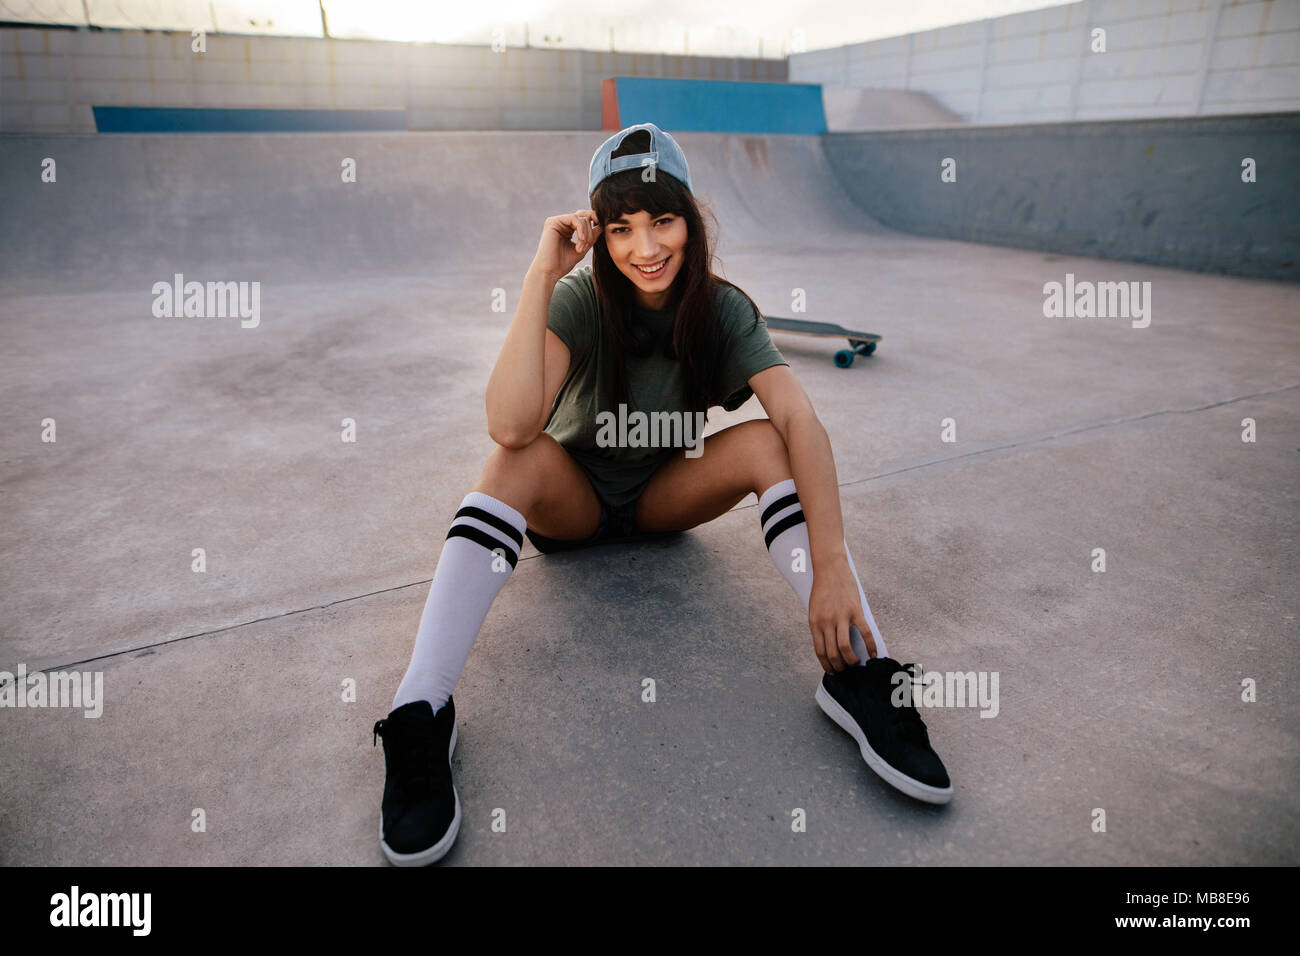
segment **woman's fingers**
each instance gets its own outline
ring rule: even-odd
[[[845,668],[854,666],[858,663],[858,659],[852,648],[850,621],[843,621],[838,626],[837,633],[840,658]]]
[[[846,667],[842,654],[842,647],[848,635],[846,622],[838,622],[830,625],[828,629],[828,657],[833,668],[837,673]]]
[[[573,230],[571,240],[574,244],[576,250],[580,253],[585,251],[585,245],[587,238],[586,220],[582,217],[580,212],[576,212],[565,219]]]
[[[810,628],[813,636],[814,650],[817,657],[825,672],[831,673],[832,669],[826,655],[824,639],[820,630],[815,625]]]
[[[859,612],[846,619],[820,627],[810,622],[810,629],[813,635],[815,651],[819,661],[827,672],[838,673],[861,662],[852,645],[851,626],[857,626],[864,639],[869,655],[874,657],[877,653],[873,637],[863,617]]]
[[[580,258],[590,250],[602,231],[595,213],[591,210],[577,210],[572,213],[551,218],[547,222],[554,225],[555,230],[566,238],[567,242],[572,245],[574,253]],[[560,255],[567,257],[567,252]]]
[[[854,615],[853,622],[858,629],[862,637],[867,649],[869,657],[873,658],[878,656],[879,652],[874,640],[874,636],[859,608],[859,611]]]
[[[599,231],[597,224],[597,218],[593,210],[579,210],[574,213],[576,224],[575,234],[578,251],[585,252],[592,246]]]

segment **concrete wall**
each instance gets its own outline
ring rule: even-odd
[[[1300,114],[1289,114],[1104,122],[826,134],[823,141],[829,163],[855,203],[885,225],[918,234],[1252,276],[1300,280],[1300,230],[1296,218],[1300,189],[1293,172],[1300,167]],[[1242,158],[1255,159],[1257,182],[1242,182]],[[940,181],[943,159],[955,159],[956,181]]]
[[[901,89],[926,92],[969,123],[1013,123],[1289,111],[1300,109],[1300,0],[1087,0],[1077,3],[843,47],[790,55],[791,82],[819,82],[834,87]],[[1092,29],[1105,29],[1106,52],[1091,52]]]
[[[420,130],[601,129],[601,80],[614,75],[785,81],[786,64],[779,60],[509,48],[497,54],[490,47],[208,34],[205,54],[192,53],[189,33],[12,27],[0,28],[0,132],[94,133],[92,106],[335,108],[397,107],[407,109],[408,128]]]

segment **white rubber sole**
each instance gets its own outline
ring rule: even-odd
[[[815,698],[822,711],[858,742],[862,757],[871,770],[896,789],[916,799],[933,804],[946,804],[953,798],[953,786],[941,789],[931,786],[907,776],[891,766],[872,749],[864,733],[849,713],[836,701],[819,680]]]
[[[448,853],[458,834],[461,818],[461,808],[457,792],[453,783],[453,794],[455,802],[455,809],[452,822],[443,838],[427,849],[413,853],[405,854],[395,852],[385,842],[383,834],[383,815],[381,807],[380,820],[380,839],[381,847],[386,857],[394,866],[409,867],[425,866],[438,861]],[[448,755],[449,762],[454,752],[458,739],[458,728],[453,726]]]

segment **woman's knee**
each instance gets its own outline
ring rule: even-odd
[[[791,470],[788,448],[782,436],[770,419],[755,419],[735,427],[745,428],[746,457],[752,463],[753,471],[752,478],[757,494],[774,484],[791,476]]]
[[[524,516],[530,527],[552,538],[583,538],[594,532],[601,513],[601,504],[587,476],[565,448],[552,436],[544,432],[524,447],[495,446],[489,455],[474,490],[490,494],[510,504]]]
[[[546,440],[554,441],[548,434],[542,433],[533,442],[521,447],[510,447],[495,443],[484,464],[478,480],[473,489],[499,498],[527,516],[532,510],[540,496],[540,477],[544,471],[540,462],[548,450],[544,444]]]

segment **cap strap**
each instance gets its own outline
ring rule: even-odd
[[[610,174],[627,169],[640,167],[644,164],[658,166],[658,151],[650,151],[652,152],[621,156],[611,160],[609,169]],[[648,157],[652,163],[642,163]]]

